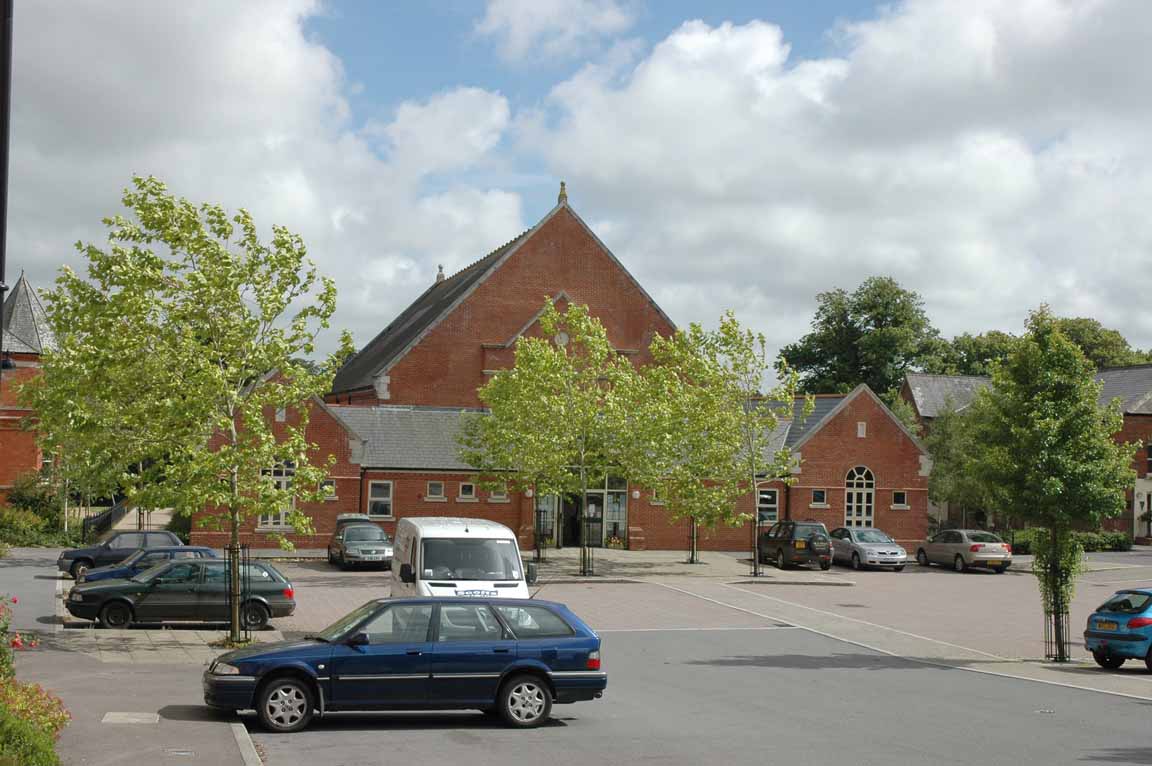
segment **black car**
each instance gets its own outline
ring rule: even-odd
[[[181,546],[182,542],[174,533],[167,531],[113,531],[107,533],[93,546],[63,551],[57,561],[58,570],[69,573],[75,579],[89,569],[105,566],[121,562],[137,550],[171,546]]]
[[[153,567],[129,579],[78,584],[72,588],[65,603],[69,613],[78,618],[99,621],[104,627],[125,628],[136,622],[192,621],[205,622],[223,622],[229,619],[227,561],[206,559],[198,561],[175,561]],[[274,566],[262,562],[241,565],[241,621],[250,629],[263,628],[271,618],[291,615],[295,607],[293,586]]]
[[[817,522],[782,521],[777,523],[761,534],[759,541],[759,555],[761,563],[775,563],[778,568],[783,569],[792,564],[818,564],[821,570],[828,570],[831,566],[832,549],[828,532],[824,524]]]
[[[499,715],[513,728],[532,728],[547,721],[553,705],[600,699],[608,682],[600,663],[601,638],[564,605],[540,600],[433,597],[371,601],[305,640],[259,645],[219,655],[203,675],[204,701],[211,707],[233,710],[257,709],[262,725],[275,732],[292,732],[305,728],[314,716],[344,711],[475,709]]]

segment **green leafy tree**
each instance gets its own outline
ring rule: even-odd
[[[342,350],[318,371],[298,360],[313,353],[317,333],[328,327],[336,297],[333,281],[318,275],[299,236],[274,225],[270,243],[264,243],[250,214],[242,210],[231,216],[218,205],[196,204],[169,194],[158,179],[137,177],[122,199],[130,214],[106,219],[109,246],[77,245],[89,264],[86,278],[64,268],[46,302],[58,348],[44,356],[44,373],[26,394],[39,414],[43,447],[61,456],[63,468],[75,470],[77,482],[101,488],[115,487],[142,507],[169,507],[185,515],[208,508],[205,524],[230,531],[230,548],[238,549],[241,524],[254,516],[286,510],[297,532],[308,533],[311,522],[294,503],[323,499],[320,483],[328,467],[305,437],[312,397],[327,392],[337,363],[351,343],[345,333]],[[232,639],[239,639],[239,582],[237,558],[233,557]],[[293,465],[295,477],[287,486],[273,482],[271,468]],[[271,415],[280,408],[293,413],[286,423],[273,424]]]
[[[1067,338],[1078,346],[1093,365],[1097,368],[1125,366],[1146,363],[1150,361],[1149,355],[1132,348],[1127,340],[1119,331],[1103,327],[1100,322],[1092,318],[1076,317],[1055,318],[1056,325]]]
[[[504,482],[518,490],[532,488],[537,495],[580,495],[581,523],[585,533],[581,553],[581,574],[593,574],[593,564],[587,534],[587,493],[590,479],[603,477],[617,468],[626,420],[624,391],[632,386],[636,371],[630,362],[613,348],[602,325],[584,306],[570,305],[563,314],[547,299],[539,321],[540,337],[522,337],[517,341],[514,367],[497,372],[477,393],[490,414],[466,414],[460,440],[462,461],[476,468],[483,483]]]
[[[1116,443],[1112,436],[1121,429],[1123,418],[1116,404],[1101,408],[1098,403],[1101,387],[1094,379],[1095,367],[1076,344],[1065,335],[1058,320],[1044,306],[1030,316],[1026,333],[1015,352],[993,370],[991,387],[980,391],[968,411],[972,431],[968,447],[973,451],[970,472],[987,486],[989,495],[1012,517],[1049,530],[1046,539],[1037,539],[1035,567],[1047,613],[1065,613],[1071,598],[1081,549],[1071,533],[1077,527],[1098,525],[1102,519],[1120,514],[1125,508],[1125,492],[1135,478],[1130,465],[1136,446]],[[1058,661],[1067,660],[1067,649],[1062,622],[1056,621]]]
[[[990,375],[994,364],[1003,361],[1015,350],[1019,342],[1018,337],[1008,333],[994,330],[976,335],[966,333],[953,338],[946,353],[937,358],[926,371],[935,373],[985,376]]]
[[[811,393],[847,392],[864,382],[882,396],[898,388],[906,372],[940,366],[948,347],[925,314],[922,299],[917,293],[903,288],[891,277],[871,277],[850,294],[841,288],[820,294],[811,332],[795,343],[784,347],[779,354],[798,372],[801,390]]]
[[[933,464],[929,480],[929,497],[933,502],[973,511],[1003,511],[993,496],[994,488],[987,483],[975,468],[975,462],[980,448],[970,412],[959,412],[949,405],[936,417],[924,438],[925,445],[932,457]]]

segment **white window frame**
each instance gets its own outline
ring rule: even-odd
[[[370,480],[368,483],[368,491],[366,495],[367,504],[364,512],[373,519],[394,519],[394,488],[392,480]],[[374,501],[383,501],[385,498],[373,498],[373,489],[378,486],[388,486],[388,497],[386,498],[388,506],[388,515],[372,514],[372,509]]]
[[[442,480],[428,480],[426,484],[425,500],[433,502],[445,502],[447,498],[445,492],[447,483]],[[433,494],[432,487],[435,483],[441,486],[438,494]]]
[[[649,505],[661,506],[665,505],[665,501],[661,496],[659,487],[653,487],[650,493],[649,500]]]
[[[905,490],[893,490],[893,500],[890,508],[894,510],[906,510],[910,508],[908,501],[908,492]],[[896,496],[898,494],[902,494],[904,497],[904,502],[898,502]]]
[[[828,489],[821,489],[814,488],[811,491],[809,508],[819,508],[821,509],[829,507],[828,500]],[[815,495],[816,491],[823,493],[823,501],[817,501]]]
[[[275,410],[275,422],[282,423],[286,422],[286,408],[280,407]]]
[[[845,527],[870,527],[875,525],[875,474],[865,466],[856,466],[848,471],[845,481]]]
[[[320,482],[321,490],[330,489],[324,495],[324,501],[327,502],[338,500],[336,485],[335,479],[325,479]]]
[[[271,529],[280,530],[293,528],[289,521],[289,516],[293,509],[295,500],[293,498],[289,507],[270,514],[259,514],[257,522],[257,529]],[[295,473],[294,463],[281,463],[270,469],[265,470],[264,474],[268,476],[277,489],[286,490],[291,488]]]
[[[500,503],[506,503],[511,502],[508,493],[507,484],[505,482],[502,489],[498,490],[492,490],[489,494],[489,502]]]
[[[458,486],[457,502],[477,502],[478,500],[476,484],[473,482],[460,482]],[[470,494],[464,494],[464,487],[470,487],[471,491]]]
[[[760,527],[765,527],[776,523],[780,520],[779,516],[780,508],[780,493],[778,489],[774,487],[763,487],[757,489],[757,519]],[[772,503],[765,502],[765,495],[770,492],[772,496]],[[769,517],[761,519],[761,511],[770,511]]]

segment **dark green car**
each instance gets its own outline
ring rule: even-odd
[[[108,628],[128,628],[133,622],[154,623],[170,621],[225,622],[229,619],[227,592],[227,561],[188,561],[184,560],[157,565],[129,579],[104,580],[73,586],[65,602],[68,610],[74,617],[96,621]],[[295,607],[293,586],[274,566],[262,562],[241,565],[241,584],[242,588],[241,617],[243,624],[250,629],[264,628],[271,618],[291,615]]]

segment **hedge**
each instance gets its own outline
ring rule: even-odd
[[[1082,532],[1078,531],[1072,533],[1073,537],[1079,541],[1086,552],[1115,551],[1126,551],[1131,549],[1133,540],[1124,533],[1120,532]],[[1032,553],[1033,540],[1038,536],[1046,536],[1049,532],[1041,527],[1016,531],[1007,537],[1012,544],[1014,554],[1027,555]]]
[[[12,715],[6,709],[0,709],[0,766],[60,766],[60,760],[55,752],[53,736],[29,721]]]

